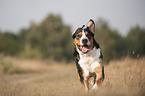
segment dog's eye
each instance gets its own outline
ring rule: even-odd
[[[81,38],[81,35],[77,35],[78,38]]]
[[[81,39],[81,35],[78,34],[76,37],[76,38],[78,41],[80,37]]]

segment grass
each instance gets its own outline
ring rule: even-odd
[[[105,79],[102,85],[98,91],[93,93],[86,93],[81,86],[81,85],[77,77],[77,73],[74,62],[73,64],[66,64],[66,62],[58,62],[47,60],[49,61],[35,60],[28,60],[16,58],[12,58],[8,57],[2,59],[9,63],[7,64],[11,64],[6,73],[5,74],[3,66],[2,63],[0,69],[3,69],[3,71],[1,71],[0,80],[0,96],[145,96],[145,58],[140,59],[136,59],[124,58],[122,60],[116,61],[111,61],[108,66],[107,64],[105,67]],[[17,68],[22,72],[18,74],[17,72],[12,73],[13,71],[17,71],[14,69]]]
[[[124,96],[138,96],[143,94],[143,96],[145,95],[145,69],[144,71],[145,67],[145,60],[144,58],[140,59],[136,60],[138,59],[123,58],[125,59],[123,59],[119,61],[114,61],[110,62],[108,66],[106,66],[105,74],[106,74],[105,82],[104,82],[102,87],[104,88],[102,89],[106,89],[105,92],[113,95],[114,94]]]
[[[49,68],[51,65],[52,67],[52,64],[56,66],[57,64],[58,66],[58,62],[54,62],[53,60],[49,60],[45,61],[47,60],[41,60],[29,59],[25,60],[27,59],[23,59],[12,57],[2,57],[4,58],[0,58],[0,74],[16,74],[14,73],[18,74],[17,73],[19,74],[28,73],[43,72],[48,70],[52,68],[53,67]]]

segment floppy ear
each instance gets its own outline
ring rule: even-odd
[[[72,37],[74,40],[76,31],[78,28],[76,28],[72,34]]]
[[[93,20],[91,18],[89,22],[88,21],[87,27],[88,27],[90,31],[94,33],[95,31],[95,24]]]
[[[75,34],[78,29],[79,29],[83,30],[81,29],[86,25],[81,26],[83,27],[76,28],[72,34],[72,38],[74,39],[75,38]]]

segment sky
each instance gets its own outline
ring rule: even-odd
[[[32,21],[38,23],[40,23],[47,15],[51,13],[56,14],[60,14],[62,17],[64,23],[72,26],[72,30],[85,24],[89,21],[89,19],[97,20],[100,18],[104,18],[110,24],[111,28],[117,29],[122,35],[126,35],[130,28],[134,26],[138,25],[145,28],[145,0],[0,0],[0,30],[5,31],[13,31],[11,32],[17,33],[20,29],[29,27],[29,26]]]

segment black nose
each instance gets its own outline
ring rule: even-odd
[[[89,41],[86,39],[82,39],[82,43],[85,44]]]

